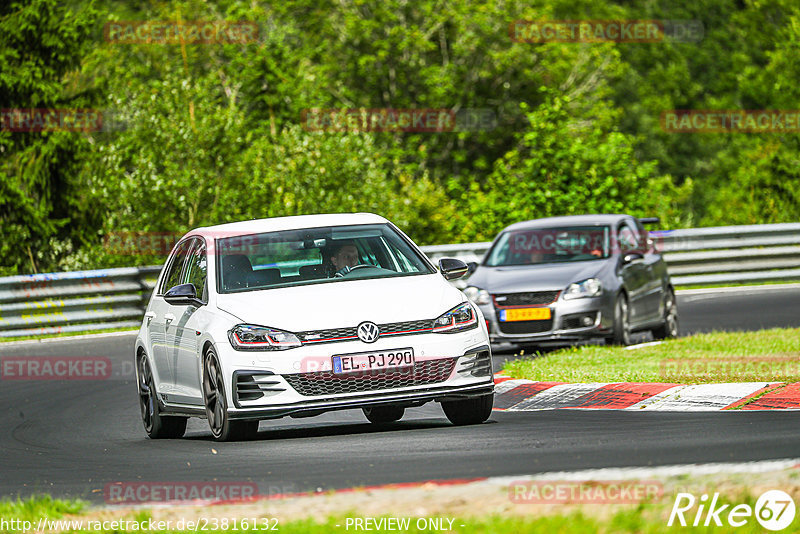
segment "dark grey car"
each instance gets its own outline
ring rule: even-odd
[[[539,219],[513,224],[497,235],[481,264],[471,264],[473,271],[466,281],[465,294],[480,307],[487,321],[491,341],[521,344],[563,340],[568,341],[602,337],[609,343],[629,345],[632,331],[651,330],[656,339],[678,336],[678,320],[676,300],[664,260],[655,250],[641,221],[628,215],[582,215]]]

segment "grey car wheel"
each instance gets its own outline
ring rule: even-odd
[[[617,298],[615,305],[613,332],[613,336],[605,339],[607,343],[617,345],[626,346],[631,344],[631,334],[629,312],[629,306],[627,298],[624,294],[620,294]]]
[[[652,334],[655,339],[659,340],[677,337],[679,328],[677,304],[675,295],[673,289],[669,288],[665,295],[664,310],[664,317],[663,324],[657,328],[652,330]]]

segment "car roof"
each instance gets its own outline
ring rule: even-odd
[[[268,232],[330,226],[341,226],[365,224],[381,224],[389,222],[385,217],[370,213],[341,213],[337,214],[322,214],[291,216],[249,220],[197,228],[187,233],[184,237],[199,235],[210,238],[218,238],[242,235],[249,235]]]
[[[512,231],[528,229],[557,227],[560,226],[590,226],[595,225],[600,226],[609,225],[613,225],[623,220],[632,218],[631,216],[623,214],[587,214],[585,215],[562,216],[543,218],[515,223],[503,229],[503,231]]]

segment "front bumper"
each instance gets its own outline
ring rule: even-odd
[[[610,335],[613,330],[614,311],[612,298],[605,296],[565,300],[560,297],[554,302],[546,306],[551,309],[551,319],[546,321],[530,321],[528,325],[521,324],[513,325],[513,332],[510,323],[501,324],[498,318],[498,312],[493,304],[481,305],[481,310],[487,319],[490,343],[531,343],[553,341],[577,341]],[[584,318],[591,318],[591,324],[585,325]]]
[[[470,331],[452,334],[431,333],[383,339],[367,347],[378,351],[396,349],[404,346],[413,348],[416,362],[413,368],[365,372],[361,374],[332,375],[331,354],[346,354],[364,351],[365,347],[360,341],[335,343],[271,353],[238,352],[228,347],[218,347],[229,399],[228,414],[231,419],[266,419],[287,416],[300,417],[313,416],[329,411],[388,404],[407,406],[417,406],[432,401],[458,400],[493,393],[493,377],[488,334],[482,326]]]
[[[293,404],[259,408],[250,408],[229,412],[229,417],[236,420],[247,419],[263,419],[278,418],[286,416],[301,417],[311,417],[330,411],[384,405],[418,406],[431,401],[441,401],[460,400],[493,393],[494,388],[492,379],[488,382],[467,386],[441,386],[410,391],[378,392],[337,399],[324,399],[301,402]]]

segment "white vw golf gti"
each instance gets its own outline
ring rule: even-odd
[[[359,408],[372,423],[389,423],[402,418],[405,408],[439,401],[448,419],[456,425],[481,423],[490,417],[493,400],[491,356],[486,323],[479,309],[447,281],[465,275],[468,266],[456,259],[440,259],[438,271],[407,236],[384,218],[370,213],[299,216],[247,221],[191,230],[175,245],[160,275],[134,346],[142,420],[150,438],[176,438],[184,435],[188,416],[206,418],[215,440],[248,439],[257,433],[259,420],[286,417],[309,417],[333,410]]]

